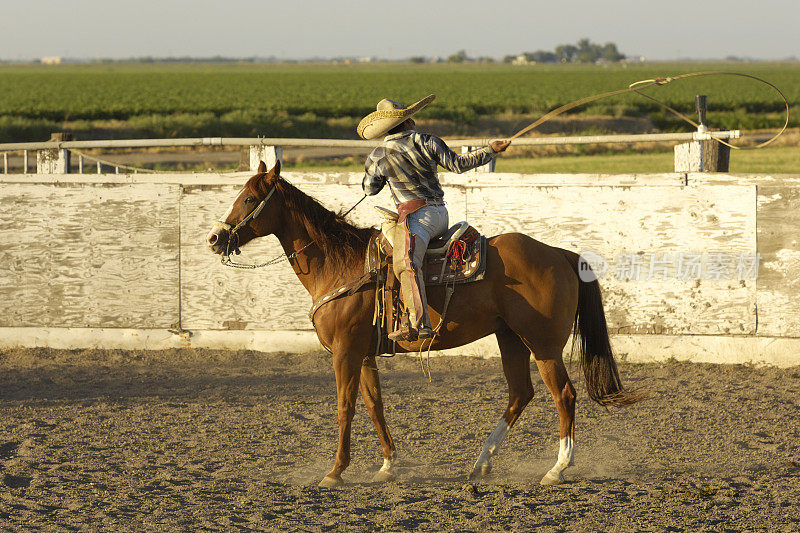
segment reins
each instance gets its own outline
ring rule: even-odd
[[[345,212],[340,217],[344,217],[348,214],[360,204],[367,196],[368,195],[364,194],[361,199],[360,199],[352,206]]]
[[[224,255],[221,260],[222,265],[239,269],[255,269],[273,265],[283,261],[284,258],[290,261],[295,258],[306,249],[315,243],[313,241],[305,246],[289,254],[285,253],[266,262],[258,264],[254,264],[238,263],[231,260],[229,255]]]
[[[213,224],[229,231],[228,241],[226,247],[226,251],[221,258],[221,264],[232,268],[252,270],[269,266],[282,262],[283,259],[291,260],[295,258],[302,252],[315,243],[312,241],[306,245],[290,254],[285,253],[271,259],[263,263],[256,264],[240,263],[236,262],[231,259],[231,253],[240,254],[237,232],[246,224],[260,214],[267,202],[276,190],[274,185],[262,202],[233,228],[228,224],[220,219]],[[344,217],[363,201],[367,196],[366,194],[341,216]],[[233,244],[235,239],[236,244]]]

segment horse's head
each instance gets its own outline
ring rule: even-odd
[[[280,220],[278,209],[270,209],[270,202],[279,203],[277,198],[270,199],[275,192],[280,171],[280,161],[268,172],[265,164],[262,160],[258,168],[258,173],[247,182],[228,210],[213,226],[207,237],[207,242],[213,253],[229,255],[253,239],[274,233]]]

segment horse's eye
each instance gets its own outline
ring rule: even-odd
[[[252,196],[248,197],[244,201],[246,205],[247,204],[255,202],[256,198]]]

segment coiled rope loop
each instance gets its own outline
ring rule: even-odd
[[[776,140],[788,127],[790,115],[790,106],[788,100],[781,90],[771,83],[759,77],[745,73],[722,71],[701,71],[665,77],[658,77],[651,79],[641,80],[630,84],[627,88],[598,94],[583,98],[563,105],[549,112],[508,138],[508,140],[516,139],[547,121],[565,112],[585,104],[602,99],[629,93],[635,93],[657,104],[693,126],[699,129],[700,125],[684,114],[655,98],[640,91],[654,86],[662,87],[674,81],[691,78],[723,75],[744,77],[755,80],[772,88],[782,98],[785,108],[785,120],[783,125],[776,134],[767,140],[750,147],[732,145],[722,139],[715,137],[712,132],[707,132],[710,138],[734,149],[757,149],[768,145]]]

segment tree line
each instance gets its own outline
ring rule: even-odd
[[[575,44],[560,44],[553,51],[545,50],[537,50],[533,52],[525,52],[515,55],[506,55],[503,59],[503,63],[598,63],[602,62],[615,63],[626,59],[626,55],[621,53],[615,43],[609,42],[603,44],[595,43],[587,38],[582,38]],[[495,62],[493,58],[487,56],[477,57],[470,57],[464,49],[446,57],[446,62],[455,63],[480,62],[487,63]],[[408,59],[413,63],[444,62],[444,58],[436,58],[432,59],[424,56],[415,56]]]
[[[521,59],[526,62],[539,63],[586,63],[609,62],[618,62],[626,58],[625,54],[620,53],[616,44],[612,42],[608,42],[602,45],[592,42],[587,37],[579,40],[577,44],[563,44],[556,47],[553,51],[539,50],[532,52],[525,52],[517,56],[511,55],[504,56],[504,62],[511,63]]]

